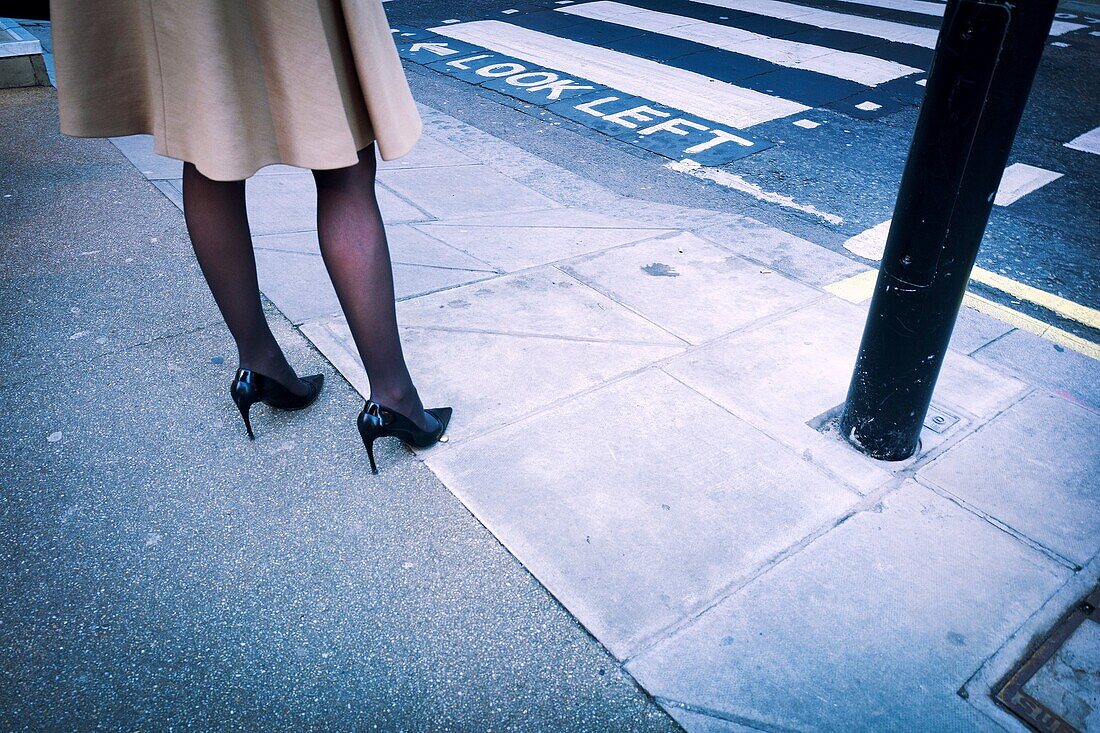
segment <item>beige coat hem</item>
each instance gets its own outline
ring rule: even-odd
[[[346,167],[358,163],[358,152],[375,142],[382,160],[392,160],[409,152],[420,137],[422,125],[380,0],[96,0],[52,0],[53,37],[62,133],[76,137],[107,137],[146,133],[153,136],[158,154],[192,163],[205,175],[216,180],[244,180],[266,165],[283,164],[320,170]]]

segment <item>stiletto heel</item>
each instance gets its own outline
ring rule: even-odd
[[[250,421],[249,412],[252,402],[246,402],[242,401],[236,403],[244,422],[246,426],[246,429],[249,439],[255,440],[255,438]]]
[[[445,432],[453,411],[451,407],[433,408],[424,410],[438,422],[438,428],[430,430],[421,430],[407,417],[380,405],[372,400],[368,400],[357,418],[357,425],[367,451],[373,474],[378,473],[372,445],[376,439],[383,437],[396,437],[406,444],[422,448],[430,446],[438,442]]]
[[[245,423],[249,439],[255,439],[249,413],[251,406],[257,402],[262,402],[278,409],[293,410],[300,410],[314,402],[320,393],[323,384],[324,374],[311,375],[301,379],[309,385],[310,389],[305,395],[296,395],[281,384],[272,379],[252,370],[240,368],[230,386],[231,397],[238,408]]]
[[[364,444],[367,450],[372,473],[376,475],[378,474],[378,470],[373,450],[373,439],[364,438]]]
[[[373,475],[378,473],[376,462],[373,450],[373,444],[376,439],[384,436],[385,431],[381,416],[374,412],[369,412],[365,406],[357,420],[357,425],[367,451]]]

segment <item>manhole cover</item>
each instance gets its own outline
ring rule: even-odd
[[[995,694],[996,700],[1035,730],[1044,733],[1100,733],[1100,609],[1100,587],[1096,587],[1090,595],[1071,610],[1035,651]]]

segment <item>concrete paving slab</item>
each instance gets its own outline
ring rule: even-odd
[[[396,192],[436,218],[449,218],[473,213],[506,212],[553,208],[556,202],[484,165],[455,166],[444,168],[415,168],[380,171],[379,180],[384,186]]]
[[[290,232],[302,232],[317,228],[317,188],[310,173],[303,171],[295,175],[258,177],[249,181],[245,188],[248,205],[248,223],[252,230],[252,236]]]
[[[920,477],[1046,547],[1082,566],[1100,551],[1100,479],[1100,415],[1054,395],[1038,392],[1014,405],[920,472]]]
[[[657,344],[631,344],[432,329],[411,326],[402,330],[403,349],[419,391],[426,404],[454,406],[455,413],[448,430],[450,444],[431,449],[437,453],[460,441],[524,418],[528,413],[679,352],[676,347]],[[343,317],[336,317],[303,323],[302,331],[364,396],[369,395],[369,384]]]
[[[486,260],[463,251],[409,224],[393,224],[386,227],[387,237],[393,261],[401,263],[488,272],[496,271],[494,266]]]
[[[320,255],[272,248],[256,247],[255,254],[261,291],[274,301],[287,317],[296,324],[341,312],[338,299]],[[398,299],[411,298],[481,280],[493,274],[488,272],[415,265],[394,262],[393,266],[395,294]],[[306,239],[309,232],[300,238],[293,235],[268,235],[257,239],[268,242],[278,236],[283,242]]]
[[[821,296],[819,292],[774,272],[762,272],[761,268],[689,233],[650,240],[564,263],[563,269],[691,343],[698,344],[747,325],[760,319],[806,303]]]
[[[470,283],[479,282],[495,275],[491,272],[405,264],[395,262],[392,266],[394,276],[395,294],[398,301],[418,297],[432,293],[448,290]]]
[[[931,730],[1003,731],[955,693],[963,683],[1072,573],[1048,557],[928,489],[910,482],[868,511],[861,512],[751,582],[700,617],[697,622],[629,663],[628,669],[652,695],[726,713],[735,719],[786,730],[904,731]]]
[[[386,161],[379,159],[379,170],[383,171],[410,168],[426,168],[475,164],[479,161],[466,155],[456,148],[438,141],[427,130],[420,138],[410,152],[403,156],[394,160]]]
[[[993,693],[1003,687],[1005,682],[1035,650],[1035,645],[1049,634],[1065,616],[1068,609],[1079,604],[1095,589],[1100,580],[1100,557],[1097,557],[1074,575],[1038,609],[1026,621],[1015,633],[967,682],[962,691],[973,705],[988,716],[999,722],[1006,730],[1023,732],[1026,727],[1011,713],[999,705],[993,698]]]
[[[305,169],[280,164],[263,167],[251,178],[246,186],[250,226],[254,236],[316,230],[316,191],[311,172]],[[152,137],[140,135],[110,139],[124,155],[179,208],[183,210],[182,189],[182,162],[155,154],[152,150]],[[380,208],[387,223],[430,221],[432,218],[385,187],[377,186],[377,194]],[[429,144],[427,153],[403,166],[407,168],[430,167],[429,163],[443,154],[437,143],[434,148]],[[283,180],[268,181],[270,176],[286,176]],[[461,154],[454,150],[456,162]]]
[[[393,262],[456,269],[463,269],[494,273],[492,266],[452,247],[427,234],[419,231],[408,224],[393,224],[386,227],[387,238]],[[301,231],[257,236],[253,237],[255,248],[311,254],[320,254],[317,231]]]
[[[833,437],[827,437],[805,424],[845,401],[866,317],[866,307],[830,297],[794,311],[758,329],[750,329],[690,352],[668,363],[665,370],[849,483],[863,494],[882,484],[896,466],[868,459]],[[935,404],[955,413],[963,411],[979,423],[989,419],[1021,397],[1028,386],[955,351],[948,352],[933,399]],[[926,432],[924,449],[932,447],[938,437]]]
[[[663,373],[650,370],[568,401],[538,415],[482,438],[428,453],[426,462],[500,540],[620,659],[629,656],[648,638],[700,609],[736,578],[768,562],[778,552],[839,517],[853,504],[857,495],[839,486],[782,446]]]
[[[748,218],[735,222],[707,227],[696,231],[698,235],[735,253],[758,262],[805,283],[820,287],[854,276],[867,267],[851,259],[808,241]]]
[[[861,493],[867,493],[891,478],[891,473],[878,462],[865,457],[841,441],[829,438],[809,426],[807,422],[844,402],[860,340],[866,309],[835,298],[827,298],[795,311],[763,327],[736,334],[691,351],[665,364],[664,370],[836,476]]]
[[[303,231],[260,235],[253,235],[253,245],[256,250],[268,250],[313,255],[319,255],[320,251],[316,230]]]
[[[659,344],[683,348],[684,342],[556,268],[547,266],[405,301],[400,304],[398,314],[402,325],[469,331],[480,331],[577,339]]]
[[[1012,326],[971,308],[965,306],[960,309],[956,323],[951,336],[950,347],[958,352],[969,355],[1013,330]]]
[[[299,171],[292,174],[253,177],[246,186],[249,222],[253,236],[269,234],[316,230],[316,189],[312,175],[307,171]],[[377,190],[380,209],[387,224],[431,220],[429,216],[380,185]]]
[[[453,220],[443,223],[417,225],[419,229],[473,256],[491,263],[501,270],[510,272],[534,266],[558,261],[663,234],[671,234],[673,230],[658,230],[642,228],[609,228],[599,227],[587,228],[574,226],[569,216],[559,219],[563,226],[502,227],[498,225],[457,225]]]
[[[959,408],[984,421],[989,419],[1021,398],[1030,388],[1027,384],[1006,374],[998,368],[989,366],[956,351],[948,349],[933,397],[934,401],[948,408]]]
[[[356,391],[364,400],[370,396],[369,380],[343,314],[301,323],[299,327],[301,332],[324,356],[340,374]]]
[[[540,209],[510,213],[505,219],[496,214],[484,214],[478,213],[467,216],[450,217],[443,221],[432,223],[439,226],[449,226],[472,227],[480,226],[506,228],[546,227],[551,228],[563,227],[593,229],[643,229],[658,230],[654,233],[671,231],[667,225],[663,226],[626,217],[611,216],[599,212],[576,208],[558,208]]]
[[[1100,362],[1024,331],[1015,330],[974,352],[974,358],[1015,375],[1032,384],[1044,387],[1069,399],[1100,409]]]
[[[436,110],[420,105],[421,116],[433,136],[511,178],[547,195],[565,206],[596,211],[614,217],[629,219],[637,226],[647,225],[659,228],[691,229],[742,219],[736,215],[672,205],[636,198],[626,198],[608,190],[596,182],[545,160],[519,147]],[[668,170],[668,176],[679,175]]]
[[[340,305],[320,255],[256,248],[255,256],[261,291],[276,304],[280,311],[294,324],[340,313]]]
[[[760,733],[760,728],[753,728],[730,721],[677,707],[669,705],[662,705],[663,709],[688,733]]]

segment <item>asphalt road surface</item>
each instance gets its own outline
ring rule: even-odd
[[[944,4],[928,0],[590,0],[509,5],[507,0],[474,0],[463,4],[393,0],[385,4],[418,98],[557,163],[635,197],[745,213],[872,265],[880,254],[918,113]],[[1100,54],[1100,4],[1064,1],[1055,22],[980,252],[971,293],[1100,345],[1100,289],[1098,285],[1100,185]],[[642,104],[652,110],[617,116]],[[644,136],[638,132],[663,123],[667,126]]]

